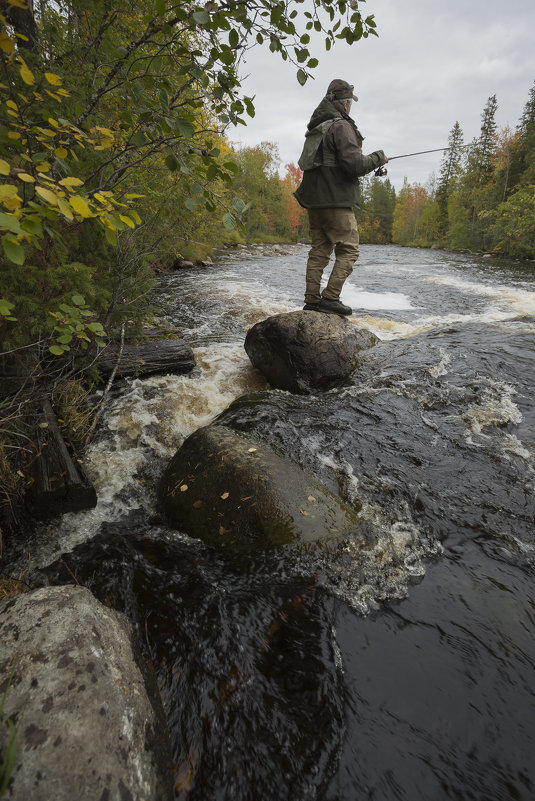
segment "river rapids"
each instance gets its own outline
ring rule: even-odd
[[[535,607],[535,409],[535,265],[426,250],[365,246],[341,299],[355,310],[349,324],[367,327],[382,341],[362,355],[350,382],[329,391],[303,397],[272,389],[250,365],[242,345],[248,328],[267,316],[301,308],[307,247],[298,245],[267,252],[261,248],[230,251],[215,265],[161,276],[153,298],[161,321],[193,345],[197,367],[187,376],[165,375],[117,383],[84,465],[98,491],[99,503],[92,512],[65,515],[41,531],[32,547],[32,561],[48,582],[86,584],[101,600],[128,614],[156,671],[172,738],[176,799],[196,801],[505,801],[535,798]],[[369,545],[347,539],[325,547],[297,546],[231,557],[164,526],[154,492],[165,465],[187,435],[213,420],[270,445],[322,481],[349,505],[360,502]]]

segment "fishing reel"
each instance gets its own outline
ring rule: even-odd
[[[377,177],[383,177],[387,175],[387,170],[384,166],[380,166],[374,171],[374,175]]]

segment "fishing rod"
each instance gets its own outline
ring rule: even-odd
[[[429,153],[438,152],[444,152],[453,149],[450,145],[448,147],[433,149],[406,154],[398,155],[393,157],[389,157],[388,162],[397,159],[415,156]],[[387,171],[385,167],[381,165],[374,173],[375,176],[382,177],[386,175]],[[470,146],[468,145],[463,145],[457,148],[460,149]]]

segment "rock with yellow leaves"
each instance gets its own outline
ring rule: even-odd
[[[196,430],[181,446],[166,469],[158,490],[165,515],[172,526],[191,536],[228,550],[244,551],[266,546],[302,542],[310,542],[353,533],[359,529],[358,511],[345,506],[327,487],[293,463],[277,454],[265,444],[251,441],[222,426],[212,425]]]

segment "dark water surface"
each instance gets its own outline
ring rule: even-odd
[[[535,796],[535,615],[533,585],[535,562],[535,416],[534,405],[535,267],[437,252],[367,246],[341,298],[356,310],[351,323],[371,328],[383,341],[365,354],[348,384],[316,396],[298,397],[269,388],[249,365],[242,346],[247,328],[267,315],[300,308],[306,248],[298,246],[276,256],[237,252],[216,267],[162,277],[157,295],[162,317],[194,345],[198,367],[190,377],[165,376],[131,381],[118,388],[87,462],[101,499],[96,511],[66,516],[44,532],[33,556],[51,582],[71,582],[73,574],[105,602],[128,613],[156,667],[173,740],[177,798],[199,801],[306,801],[532,800]],[[321,548],[296,546],[250,556],[226,556],[163,526],[153,492],[162,469],[187,434],[217,418],[219,423],[268,443],[318,477],[349,504],[359,501],[368,545],[350,539]]]

